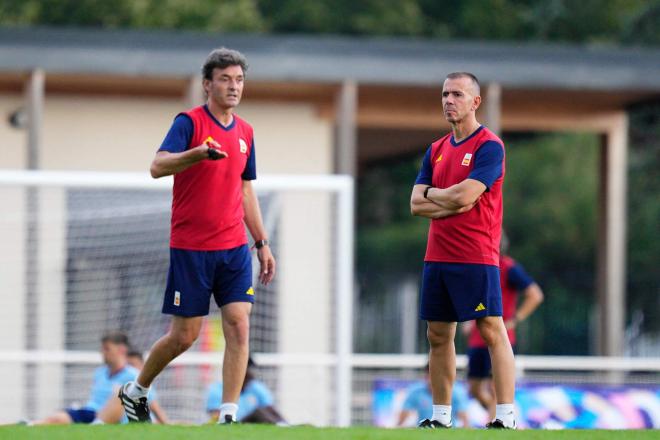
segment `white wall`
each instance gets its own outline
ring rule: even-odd
[[[26,165],[26,131],[12,127],[9,123],[8,119],[11,113],[24,106],[23,96],[18,94],[0,94],[0,168],[24,168]]]
[[[149,166],[175,115],[182,110],[180,100],[157,98],[136,98],[124,97],[47,95],[45,101],[44,120],[41,154],[41,167],[45,169],[148,172]]]
[[[237,113],[251,124],[255,131],[255,145],[257,156],[257,173],[280,174],[325,174],[333,172],[333,127],[330,121],[320,119],[317,115],[314,106],[303,104],[245,103],[239,107]]]
[[[181,99],[47,95],[45,102],[43,140],[41,155],[42,168],[64,170],[147,171],[154,154],[165,136],[175,115],[186,108]],[[248,102],[237,108],[237,113],[251,124],[255,131],[258,174],[288,173],[303,174],[331,173],[333,165],[331,122],[318,118],[314,106],[302,104],[283,104]],[[14,130],[13,137],[19,137],[22,132]],[[0,141],[6,135],[0,132]]]

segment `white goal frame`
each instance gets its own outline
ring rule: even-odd
[[[287,354],[275,355],[257,354],[256,358],[265,366],[278,364],[297,365],[321,364],[335,367],[335,425],[340,426],[350,426],[351,408],[351,363],[353,330],[354,230],[354,179],[346,175],[263,175],[253,182],[257,193],[262,189],[270,191],[332,191],[337,197],[336,251],[333,260],[337,273],[335,295],[335,354],[315,356],[319,359],[310,359],[310,355]],[[72,171],[41,171],[1,169],[0,174],[0,186],[49,187],[162,190],[172,188],[173,177],[154,179],[144,173]],[[32,351],[0,351],[0,362],[63,363],[74,362],[86,364],[98,364],[101,358],[97,352],[47,351]],[[174,364],[221,364],[222,354],[187,353],[175,360]]]

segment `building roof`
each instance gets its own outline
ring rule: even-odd
[[[465,42],[403,38],[374,38],[304,35],[215,34],[165,31],[46,28],[0,28],[0,73],[20,72],[39,67],[51,73],[92,74],[134,76],[180,77],[197,73],[203,60],[211,49],[221,46],[235,48],[245,53],[250,64],[249,75],[251,79],[280,82],[287,81],[334,83],[350,78],[364,84],[405,85],[437,85],[450,71],[469,71],[475,73],[483,83],[498,82],[505,88],[526,89],[572,89],[614,91],[630,90],[655,92],[660,91],[660,50],[649,48],[597,47],[519,43]]]

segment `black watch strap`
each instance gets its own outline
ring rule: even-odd
[[[429,190],[433,187],[429,186],[425,188],[423,195],[425,199],[428,199],[428,194]]]
[[[269,244],[268,241],[269,240],[264,239],[262,240],[255,241],[254,245],[256,249],[260,249],[265,246]]]

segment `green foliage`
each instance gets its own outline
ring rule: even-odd
[[[0,4],[0,24],[25,25],[75,26],[117,28],[150,28],[183,29],[206,31],[260,31],[263,27],[263,22],[255,0],[225,0],[221,2],[214,0],[92,0],[3,0]]]
[[[507,138],[507,172],[505,181],[504,200],[505,205],[504,224],[511,242],[510,254],[521,262],[546,292],[546,302],[528,324],[529,338],[521,338],[521,350],[526,353],[589,354],[589,317],[595,304],[595,249],[597,225],[597,198],[598,138],[592,135],[572,134]],[[572,340],[571,344],[565,344],[565,340]]]
[[[466,39],[541,41],[566,41],[584,43],[622,43],[660,45],[660,0],[583,0],[579,2],[570,0],[466,0],[459,2],[447,0],[323,0],[308,1],[288,0],[0,0],[0,25],[32,25],[155,28],[234,32],[314,33],[360,35],[393,35]]]
[[[264,25],[254,0],[225,0],[221,2],[214,0],[136,0],[132,2],[134,10],[134,19],[130,27],[182,29],[231,32],[260,31]]]
[[[660,332],[660,273],[657,266],[660,261],[660,202],[658,196],[660,192],[660,102],[639,105],[630,110],[630,134],[628,200],[628,269],[627,298],[629,315],[636,311],[644,315],[644,327],[645,331]]]

